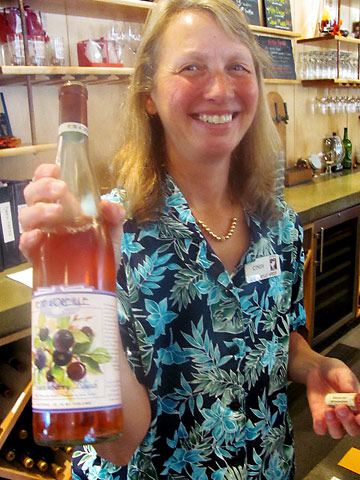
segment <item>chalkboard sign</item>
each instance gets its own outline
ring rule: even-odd
[[[259,4],[259,0],[234,0],[234,1],[239,7],[245,15],[247,22],[252,25],[256,25],[261,26],[260,19]]]
[[[285,30],[292,30],[292,22],[291,13],[290,0],[264,0],[264,5],[266,26],[271,28],[275,28]]]
[[[296,74],[291,40],[281,38],[258,35],[257,37],[261,47],[265,49],[271,57],[273,62],[272,75],[270,78],[283,79],[296,79]]]

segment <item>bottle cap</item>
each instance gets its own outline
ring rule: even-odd
[[[59,123],[74,122],[87,126],[87,102],[88,94],[86,86],[80,82],[68,81],[67,83],[60,87],[59,92],[60,108],[59,115],[60,119]]]

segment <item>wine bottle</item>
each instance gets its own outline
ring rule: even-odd
[[[39,249],[33,256],[33,280],[32,319],[33,385],[32,405],[33,409],[33,435],[37,444],[62,446],[97,442],[117,437],[122,433],[122,413],[119,364],[120,344],[116,303],[116,274],[112,242],[99,212],[99,195],[88,157],[87,144],[87,88],[79,82],[68,82],[59,89],[60,113],[59,140],[56,161],[59,168],[59,178],[65,181],[67,189],[59,202],[62,206],[62,218],[56,226],[43,232],[45,237]]]
[[[345,126],[344,131],[343,143],[345,154],[343,161],[343,168],[346,169],[351,169],[352,167],[352,143],[348,136],[348,130]]]
[[[73,455],[74,449],[74,447],[72,446],[65,446],[63,449],[66,454],[69,455]]]
[[[32,469],[34,466],[34,461],[33,459],[28,452],[21,452],[17,457],[17,458],[22,464],[26,469]]]
[[[12,356],[7,359],[6,363],[14,369],[18,371],[19,372],[24,372],[26,367],[25,367],[24,363],[20,361],[20,360],[13,356]]]
[[[60,466],[59,465],[55,463],[51,463],[50,468],[50,472],[54,478],[56,478],[63,473],[64,469],[64,467]]]
[[[0,453],[1,455],[6,461],[11,462],[15,460],[16,456],[16,452],[15,448],[6,444],[1,448]]]
[[[13,394],[13,392],[11,388],[6,385],[6,384],[1,381],[0,382],[0,395],[4,397],[4,398],[8,398],[12,396]]]

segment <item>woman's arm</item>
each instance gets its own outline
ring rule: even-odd
[[[63,181],[57,179],[58,170],[54,164],[43,164],[36,169],[33,180],[25,189],[25,196],[28,207],[23,209],[20,215],[20,220],[24,230],[20,242],[20,249],[31,262],[31,252],[39,247],[43,237],[42,227],[57,224],[63,213],[62,206],[55,202],[67,195],[67,188]],[[94,446],[100,456],[118,465],[126,465],[148,431],[151,419],[150,404],[146,388],[139,383],[126,358],[123,348],[121,348],[120,366],[123,409],[123,435],[117,440]],[[125,216],[125,211],[120,205],[107,201],[102,201],[100,205],[104,219],[107,223],[116,252],[120,252],[122,226]]]
[[[313,427],[315,432],[320,435],[324,435],[328,431],[332,438],[341,438],[346,431],[350,436],[360,435],[360,412],[354,412],[344,405],[337,405],[335,408],[326,406],[325,401],[326,394],[332,392],[360,392],[360,384],[353,372],[341,361],[335,358],[326,357],[312,350],[306,341],[298,332],[294,331],[290,335],[288,371],[289,379],[306,385],[307,389],[307,396],[313,419]]]

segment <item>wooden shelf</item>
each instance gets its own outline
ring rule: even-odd
[[[26,79],[29,75],[32,85],[57,85],[70,80],[78,80],[88,84],[105,84],[120,83],[128,80],[129,76],[133,73],[133,68],[119,67],[81,67],[75,66],[55,67],[45,66],[41,67],[31,66],[0,66],[0,86],[13,85],[26,85]]]
[[[304,87],[327,88],[353,87],[357,87],[360,86],[360,80],[350,79],[321,79],[317,80],[314,79],[310,80],[302,80],[301,82]]]
[[[150,8],[152,8],[152,2],[139,0],[78,0],[74,1],[64,0],[31,0],[31,9],[38,10],[45,12],[66,15],[81,16],[116,20],[120,20],[136,22],[144,22]],[[17,0],[9,0],[6,5],[17,7],[18,5]]]
[[[34,154],[44,151],[54,150],[57,146],[57,143],[49,143],[51,144],[28,145],[14,148],[0,149],[0,158],[10,157],[23,155]]]
[[[262,26],[250,25],[250,29],[254,32],[267,34],[270,35],[276,35],[280,36],[297,38],[301,35],[297,33],[292,31],[280,29],[266,27]]]
[[[297,43],[309,43],[316,46],[325,46],[324,44],[331,42],[335,42],[347,44],[351,44],[360,45],[360,40],[350,37],[345,37],[329,35],[324,35],[326,36],[318,36],[314,37],[302,38],[296,39]]]
[[[11,409],[10,409],[0,425],[0,448],[1,448],[11,431],[17,421],[25,406],[29,400],[31,396],[32,388],[32,382],[30,381],[25,387],[23,391],[20,392],[18,396]]]
[[[301,84],[301,82],[300,80],[288,79],[278,79],[266,78],[265,80],[264,78],[265,84],[292,84],[296,85],[297,84]]]

